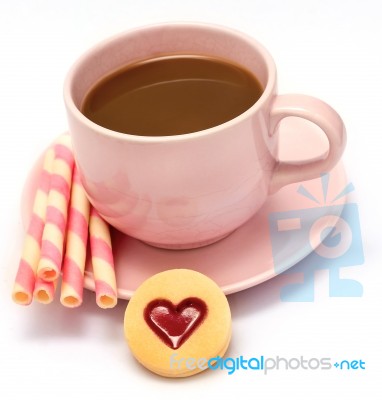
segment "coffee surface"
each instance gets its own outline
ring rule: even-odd
[[[143,136],[164,136],[177,135],[195,132],[219,125],[236,117],[248,109],[259,99],[263,90],[256,77],[244,68],[224,60],[206,56],[186,55],[178,55],[155,58],[129,65],[112,73],[101,80],[91,89],[85,97],[81,110],[85,116],[97,124],[117,132]]]

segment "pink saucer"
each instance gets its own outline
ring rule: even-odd
[[[118,297],[125,299],[129,299],[137,287],[150,276],[167,269],[178,268],[189,268],[203,273],[215,280],[226,294],[233,293],[254,286],[271,278],[291,267],[312,252],[325,238],[328,233],[324,234],[324,227],[316,223],[308,235],[310,240],[304,241],[297,235],[289,241],[273,247],[270,232],[270,223],[275,221],[275,216],[293,210],[317,209],[317,200],[319,205],[334,204],[337,211],[333,213],[331,207],[322,207],[320,217],[330,217],[331,225],[335,226],[347,197],[343,196],[336,200],[337,195],[344,189],[347,183],[343,165],[339,163],[330,173],[325,180],[327,187],[323,183],[324,179],[317,179],[287,186],[269,198],[259,212],[250,220],[226,238],[214,244],[202,248],[189,250],[170,250],[153,248],[112,228],[112,241],[118,285]],[[287,118],[280,129],[280,147],[283,151],[279,158],[283,160],[302,158],[298,154],[304,154],[311,158],[318,158],[327,152],[327,143],[319,129],[309,125],[308,129],[305,121],[294,118]],[[22,200],[22,215],[25,226],[29,220],[38,176],[42,166],[42,156],[32,169],[25,185]],[[94,291],[94,283],[92,269],[88,258],[85,276],[85,287]],[[296,224],[296,218],[290,219],[284,225],[277,225],[279,230],[299,228],[286,226]],[[301,140],[301,128],[310,131],[306,134],[307,140]],[[283,259],[282,266],[275,266],[274,259]],[[282,139],[287,136],[285,140],[289,145],[285,147]],[[308,144],[310,149],[301,149]]]

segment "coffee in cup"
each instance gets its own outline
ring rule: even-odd
[[[121,232],[155,246],[174,249],[196,248],[224,238],[251,218],[265,202],[268,196],[288,184],[319,177],[322,173],[330,171],[341,157],[346,143],[346,132],[341,118],[329,105],[314,97],[298,94],[279,95],[277,91],[276,66],[268,51],[254,39],[238,31],[210,24],[189,23],[168,23],[133,29],[96,45],[77,61],[67,76],[64,95],[75,158],[82,182],[90,201],[104,219]],[[299,162],[283,162],[278,159],[278,125],[285,117],[300,117],[319,126],[328,139],[329,150],[323,157]],[[169,96],[174,89],[176,96]]]
[[[222,124],[240,115],[252,106],[261,96],[263,89],[255,76],[242,66],[216,57],[184,54],[164,56],[141,61],[125,66],[103,78],[92,87],[84,100],[82,107],[83,114],[96,124],[117,132],[145,136],[166,136],[186,134],[203,130]]]

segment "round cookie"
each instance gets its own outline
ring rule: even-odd
[[[159,273],[149,278],[138,288],[129,302],[125,313],[124,326],[125,337],[132,352],[138,361],[150,370],[160,375],[168,377],[183,377],[193,375],[208,368],[208,363],[213,363],[213,358],[222,357],[227,349],[231,338],[231,316],[228,302],[225,295],[214,281],[199,272],[185,269],[174,269]]]

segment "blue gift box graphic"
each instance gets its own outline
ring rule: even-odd
[[[329,297],[361,297],[364,289],[358,280],[346,279],[340,277],[341,268],[364,264],[364,259],[358,209],[356,203],[349,203],[338,205],[325,205],[317,207],[281,212],[275,212],[268,215],[275,273],[294,274],[303,273],[303,282],[285,285],[281,290],[280,297],[282,301],[309,302],[314,301],[314,277],[315,271],[325,269],[329,271]],[[325,201],[329,175],[325,174],[321,177]],[[350,183],[333,201],[337,200],[354,189]],[[304,187],[300,186],[299,193],[319,203]],[[296,265],[290,269],[286,268],[294,264]],[[295,264],[296,259],[301,261]]]

